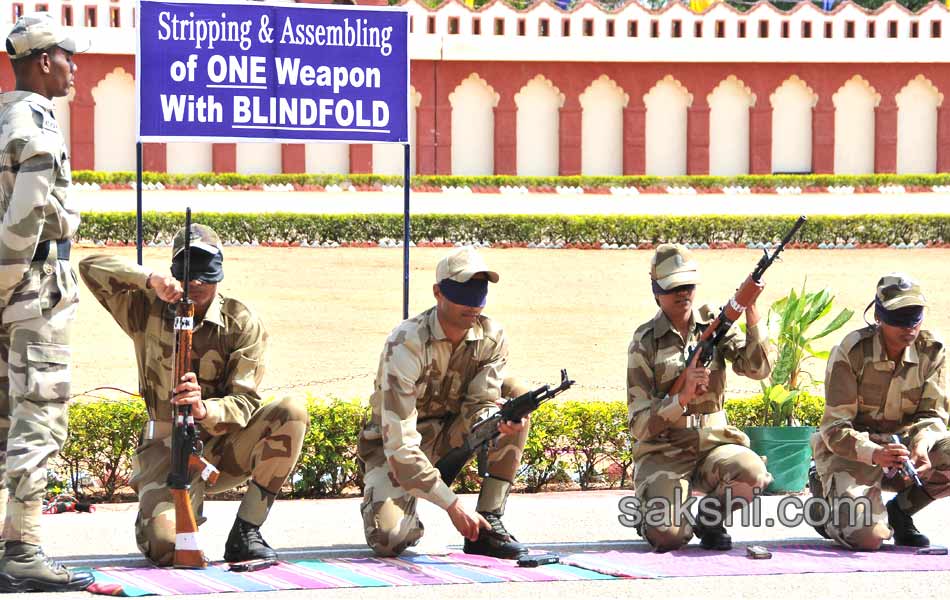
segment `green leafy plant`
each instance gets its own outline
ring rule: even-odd
[[[294,495],[298,497],[315,497],[338,496],[351,485],[362,489],[362,483],[356,448],[361,425],[368,414],[368,408],[358,400],[346,401],[338,399],[320,400],[308,397],[308,411],[310,418],[310,426],[304,440],[299,462],[292,478]]]
[[[805,385],[803,375],[809,379],[809,384],[817,383],[815,378],[802,368],[805,362],[814,358],[828,360],[828,351],[815,349],[814,343],[844,326],[854,313],[851,309],[843,308],[816,333],[810,335],[809,330],[819,321],[830,315],[835,297],[827,287],[813,293],[806,290],[806,281],[799,292],[792,288],[787,296],[772,303],[767,319],[770,332],[774,332],[773,342],[777,348],[777,356],[768,385],[762,384],[765,408],[764,423],[772,426],[793,425],[798,424],[794,412],[796,401]]]

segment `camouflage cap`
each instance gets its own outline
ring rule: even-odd
[[[490,282],[497,283],[500,279],[496,272],[489,270],[482,257],[471,247],[462,247],[453,251],[441,259],[436,268],[436,283],[440,282],[446,279],[450,279],[460,283],[466,283],[473,275],[484,272]]]
[[[665,291],[683,285],[700,283],[700,278],[697,264],[690,251],[683,245],[666,243],[657,247],[651,262],[651,278]]]
[[[200,249],[212,255],[222,253],[222,247],[219,236],[209,227],[198,224],[192,224],[191,228],[190,247]],[[173,260],[184,250],[185,238],[185,229],[184,227],[179,230],[174,239],[173,244]]]
[[[927,307],[927,302],[918,282],[908,275],[901,273],[890,273],[880,278],[876,288],[876,297],[882,307],[889,311],[907,307],[916,306]]]
[[[28,56],[35,51],[44,50],[57,46],[71,53],[80,53],[89,49],[90,41],[78,38],[67,33],[65,29],[57,23],[53,16],[47,12],[34,12],[20,17],[14,25],[7,38],[7,48],[10,58],[14,60]]]

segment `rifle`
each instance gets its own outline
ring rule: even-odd
[[[462,445],[451,450],[436,463],[435,467],[439,470],[442,479],[447,485],[451,484],[476,452],[478,456],[479,476],[488,477],[488,467],[487,454],[492,443],[500,436],[499,425],[504,421],[519,422],[524,417],[538,409],[541,404],[571,387],[575,382],[568,378],[566,369],[561,369],[561,383],[552,389],[548,384],[535,390],[527,392],[503,404],[498,411],[476,423]]]
[[[756,290],[764,274],[802,227],[807,219],[803,214],[797,220],[789,232],[784,236],[779,244],[771,254],[767,250],[763,250],[763,255],[752,272],[742,284],[730,300],[722,307],[718,316],[703,331],[698,342],[689,352],[685,363],[688,368],[696,357],[696,365],[706,367],[711,362],[715,348],[756,295]],[[685,368],[674,382],[669,392],[670,396],[680,393],[685,384],[686,376]]]
[[[191,476],[195,469],[201,468],[201,477],[213,486],[220,472],[201,457],[203,442],[199,439],[190,405],[175,406],[175,416],[172,429],[171,464],[167,480],[173,499],[175,509],[176,535],[173,566],[177,568],[204,568],[209,564],[198,546],[198,529],[189,493]],[[184,244],[183,294],[177,305],[174,323],[175,337],[173,361],[174,365],[173,389],[180,383],[183,376],[192,371],[192,341],[195,307],[189,296],[191,212],[189,207],[186,211],[185,239]]]

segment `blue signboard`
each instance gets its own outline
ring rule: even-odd
[[[275,141],[408,142],[408,12],[395,8],[358,8],[264,3],[166,2],[142,0],[139,14],[137,68],[139,141]]]

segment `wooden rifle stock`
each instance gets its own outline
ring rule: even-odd
[[[171,466],[167,482],[172,494],[175,510],[176,532],[173,566],[177,568],[205,568],[208,563],[198,544],[198,528],[189,494],[191,476],[195,466],[203,466],[202,478],[214,483],[218,474],[217,469],[202,459],[200,455],[202,444],[198,436],[190,405],[175,406],[171,447]],[[187,209],[184,247],[183,294],[177,305],[174,324],[175,336],[174,349],[173,390],[180,384],[185,374],[191,372],[192,354],[192,341],[195,307],[189,296],[190,270],[190,242],[191,210]]]
[[[754,269],[720,311],[719,315],[704,329],[695,347],[692,348],[686,359],[687,368],[698,365],[707,366],[712,358],[714,348],[749,305],[756,300],[761,290],[761,279],[765,272],[779,256],[787,244],[791,241],[807,220],[806,216],[800,216],[771,254],[766,249]],[[681,392],[686,382],[686,368],[683,369],[667,393],[671,396]]]

